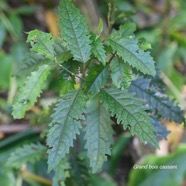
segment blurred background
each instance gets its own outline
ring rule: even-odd
[[[48,175],[46,171],[47,167],[46,159],[41,160],[34,164],[23,165],[20,170],[6,166],[6,159],[12,151],[21,146],[32,142],[36,142],[45,135],[45,129],[50,119],[51,109],[47,107],[53,103],[57,94],[63,85],[57,82],[55,74],[51,76],[41,97],[38,103],[27,112],[24,120],[13,120],[11,113],[11,105],[17,89],[22,80],[19,67],[23,65],[24,57],[27,52],[29,47],[26,43],[27,32],[36,29],[47,32],[51,32],[56,37],[60,34],[57,25],[57,16],[59,1],[55,0],[0,0],[0,186],[34,186],[51,185],[51,180],[52,174]],[[76,0],[75,3],[86,17],[90,29],[97,30],[99,19],[101,17],[104,26],[103,37],[107,35],[109,31],[109,26],[107,20],[110,19],[110,23],[113,28],[118,29],[120,25],[128,21],[134,21],[137,25],[137,29],[136,33],[137,37],[146,39],[150,44],[149,48],[159,70],[161,78],[167,86],[166,91],[169,96],[175,99],[182,109],[186,111],[186,4],[186,0],[104,0],[100,1],[92,0]],[[173,122],[162,121],[169,131],[167,134],[167,140],[160,141],[160,146],[161,150],[154,150],[139,142],[137,138],[130,136],[127,132],[123,132],[119,127],[115,130],[119,131],[115,139],[116,144],[113,148],[112,155],[105,164],[103,170],[99,174],[90,176],[92,185],[122,186],[126,185],[131,186],[157,186],[161,185],[166,186],[170,185],[175,186],[186,186],[186,146],[185,142],[186,136],[183,124],[177,124]],[[134,168],[136,164],[147,165],[155,165],[159,167],[164,164],[177,165],[177,167],[161,169],[151,168],[146,169]]]

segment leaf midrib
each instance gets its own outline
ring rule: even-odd
[[[78,46],[78,48],[77,48],[79,51],[81,58],[82,62],[84,62],[85,64],[86,60],[85,62],[81,49],[80,51],[80,47],[78,39],[76,33],[74,29],[74,24],[73,26],[72,18],[69,13],[67,6],[67,4],[65,1],[64,5],[65,3],[64,8],[66,9],[67,15],[70,21],[69,21],[71,26],[74,37]],[[64,23],[63,25],[65,26]]]
[[[133,53],[126,48],[126,47],[121,44],[117,42],[112,39],[110,39],[112,43],[113,42],[119,46],[120,47],[127,51],[129,53],[139,61],[140,61],[140,64],[142,64],[145,70],[146,68],[148,71],[149,72],[144,72],[143,70],[144,73],[148,73],[148,75],[150,71],[150,74],[154,74],[151,69],[152,68],[147,68],[149,67],[145,66],[144,62],[140,59]],[[127,60],[127,63],[131,64],[133,67],[138,68],[138,70],[143,71],[142,70],[141,68],[137,67],[130,63],[131,62]],[[122,57],[123,59],[123,56]]]

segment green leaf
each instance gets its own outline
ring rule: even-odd
[[[72,58],[72,54],[70,52],[66,47],[62,40],[58,38],[54,43],[52,47],[53,47],[53,59],[48,59],[47,57],[40,54],[33,51],[29,53],[27,53],[23,59],[21,64],[19,66],[19,71],[21,70],[22,71],[21,75],[25,76],[26,75],[32,72],[32,71],[36,71],[40,65],[46,64],[51,65],[55,63],[55,62],[62,63],[63,63],[67,61],[71,58]],[[19,72],[17,73],[19,76]]]
[[[96,35],[92,34],[91,38],[92,42],[91,44],[92,48],[91,52],[92,52],[97,59],[104,65],[106,65],[106,53],[102,42],[100,38],[98,38],[100,37],[96,38]]]
[[[101,18],[100,17],[97,30],[99,35],[100,34],[101,34],[103,30],[103,22]]]
[[[70,159],[71,171],[71,177],[74,181],[74,185],[73,183],[72,185],[85,186],[90,185],[89,183],[89,179],[90,175],[89,174],[89,170],[87,166],[86,165],[86,160],[81,157],[76,156],[72,156]],[[68,183],[66,184],[68,185]],[[69,184],[70,185],[72,184]]]
[[[59,163],[55,169],[54,168],[55,174],[53,178],[52,186],[65,186],[65,182],[64,184],[66,177],[67,179],[70,175],[69,169],[71,168],[70,165],[70,164],[67,158],[63,158]]]
[[[150,75],[155,76],[155,69],[154,62],[149,52],[145,52],[139,48],[138,44],[138,40],[134,38],[131,35],[131,38],[118,38],[118,39],[110,37],[108,40],[109,44],[112,48],[117,54],[120,57],[126,62],[133,67],[145,74],[149,74]]]
[[[24,117],[25,113],[30,107],[34,105],[34,104],[37,100],[37,98],[40,94],[41,93],[48,75],[51,69],[51,67],[47,65],[43,65],[39,67],[37,71],[32,72],[31,74],[26,80],[24,84],[18,91],[17,95],[14,100],[13,106],[13,110],[12,114],[15,119],[19,119]]]
[[[106,155],[111,155],[110,146],[113,142],[112,136],[113,134],[112,123],[113,123],[111,119],[110,120],[110,115],[100,102],[99,98],[95,97],[94,99],[88,101],[87,105],[86,118],[86,129],[85,127],[86,134],[85,136],[86,144],[85,146],[88,151],[88,156],[90,160],[90,165],[92,168],[93,173],[97,172],[102,166],[104,162],[104,161],[108,160]]]
[[[90,59],[91,49],[90,44],[89,33],[84,18],[80,13],[78,9],[72,4],[70,0],[62,0],[60,6],[60,10],[58,15],[59,19],[59,28],[61,29],[62,33],[62,38],[68,43],[68,47],[71,51],[75,60],[85,63],[86,62]]]
[[[151,110],[151,111],[156,113],[160,116],[170,119],[178,123],[180,123],[185,122],[184,115],[183,111],[176,105],[175,106],[174,100],[170,100],[166,95],[160,92],[155,88],[154,89],[153,84],[150,86],[151,79],[147,79],[139,78],[131,83],[130,90],[131,92],[135,92],[136,93],[138,97],[142,98],[148,105]]]
[[[83,94],[81,90],[74,90],[67,92],[69,93],[65,95],[57,102],[54,114],[52,116],[52,120],[51,127],[48,134],[47,142],[50,148],[48,151],[49,156],[48,163],[49,167],[49,171],[50,171],[57,166],[61,159],[65,157],[65,154],[69,152],[70,147],[73,146],[73,141],[76,137],[76,134],[79,134],[79,129],[81,128],[81,124],[80,120],[84,119],[83,115],[81,114],[84,112],[84,108],[86,103],[86,98],[84,94]]]
[[[49,64],[50,62],[50,60],[46,58],[42,55],[38,54],[34,52],[29,52],[31,53],[27,53],[24,57],[21,64],[19,65],[18,72],[16,72],[16,75],[21,76],[25,76],[31,73],[32,72],[37,70],[39,66],[45,64]],[[20,75],[20,71],[22,72]]]
[[[53,48],[54,42],[54,38],[53,40],[52,35],[53,34],[49,33],[42,32],[38,30],[33,30],[28,33],[27,42],[29,42],[30,43],[32,47],[31,50],[37,52],[39,54],[41,54],[48,58],[53,58],[54,54],[54,46]]]
[[[152,124],[154,125],[156,133],[157,138],[159,141],[165,139],[167,139],[167,135],[171,132],[167,130],[165,126],[164,126],[159,122],[157,118],[153,117],[152,118]]]
[[[106,85],[108,77],[109,77],[109,71],[108,66],[104,67],[100,65],[101,66],[97,66],[90,70],[86,79],[86,83],[85,85],[87,92],[90,92],[92,96],[95,96],[100,90],[102,88]]]
[[[43,157],[43,156],[46,152],[46,147],[38,143],[39,144],[35,144],[25,145],[22,147],[16,149],[11,155],[8,159],[7,162],[7,166],[9,166],[19,168],[24,164],[28,162],[34,163]]]
[[[147,168],[148,169],[132,169],[132,171],[130,175],[128,186],[150,186],[148,185],[155,186],[159,185],[163,186],[167,186],[170,185],[179,186],[183,184],[186,172],[186,165],[185,167],[186,161],[186,146],[184,145],[180,145],[176,151],[167,156],[161,157],[159,157],[155,155],[150,155],[146,157],[143,161],[143,162],[142,166],[146,166]],[[156,167],[158,168],[149,168],[147,167]]]
[[[136,30],[136,24],[131,22],[128,22],[126,23],[122,25],[121,24],[118,31],[116,31],[114,30],[111,35],[112,37],[117,38],[121,38],[125,37],[126,38],[134,35],[134,33]]]
[[[110,64],[111,72],[112,83],[118,88],[128,88],[130,86],[131,76],[131,70],[128,64],[123,63],[120,59],[116,58],[114,58],[111,62]]]
[[[71,53],[67,48],[66,43],[64,43],[62,39],[58,38],[55,40],[54,47],[54,54],[58,63],[62,63],[68,61],[71,57],[72,59],[72,55]]]
[[[125,130],[129,127],[129,128],[132,135],[137,135],[142,142],[147,143],[147,142],[156,147],[158,147],[158,144],[156,139],[154,126],[152,125],[151,120],[147,113],[144,111],[145,107],[140,99],[136,98],[134,94],[130,93],[126,90],[120,90],[111,88],[109,89],[104,89],[102,92],[102,97],[103,103],[107,110],[111,112],[112,116],[116,116],[117,120],[117,124],[121,122]]]
[[[145,38],[140,38],[138,44],[140,49],[144,50],[145,51],[149,49],[152,49],[151,44],[148,42],[147,42]]]

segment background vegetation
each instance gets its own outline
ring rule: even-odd
[[[40,101],[28,111],[24,120],[14,120],[11,115],[11,107],[17,88],[22,83],[21,72],[18,68],[23,65],[22,61],[28,51],[28,47],[26,43],[27,32],[34,29],[50,32],[55,36],[58,36],[57,19],[56,15],[58,10],[58,1],[44,1],[24,0],[20,1],[8,0],[1,0],[0,4],[0,118],[0,163],[1,167],[0,172],[0,186],[15,186],[29,185],[33,186],[52,185],[51,179],[54,173],[47,174],[47,165],[45,157],[34,164],[32,164],[37,158],[27,163],[21,164],[20,159],[22,158],[20,153],[18,164],[14,161],[7,163],[7,157],[16,150],[24,146],[22,153],[29,150],[26,145],[31,143],[40,141],[41,145],[44,141],[45,132],[51,111],[48,106],[55,102],[55,96],[60,90],[65,94],[64,84],[71,87],[71,81],[60,83],[55,75],[51,76],[48,82],[45,86],[46,91],[42,95]],[[186,67],[186,2],[183,0],[174,1],[164,0],[153,1],[137,0],[130,1],[126,0],[109,1],[109,0],[98,1],[88,0],[78,0],[74,2],[81,10],[86,17],[90,28],[96,31],[99,24],[99,16],[103,21],[103,38],[110,31],[111,27],[118,29],[120,25],[130,20],[137,24],[137,37],[142,38],[143,47],[150,50],[155,61],[161,77],[156,83],[160,85],[164,82],[167,85],[165,90],[170,97],[174,98],[184,111],[186,105],[185,101],[186,93],[185,81]],[[185,185],[185,179],[186,169],[185,165],[186,159],[185,132],[183,124],[178,125],[171,121],[161,121],[169,129],[163,133],[168,139],[159,141],[161,150],[155,150],[144,144],[140,143],[136,137],[131,137],[128,131],[124,131],[119,124],[115,129],[118,133],[114,138],[116,143],[112,151],[112,157],[105,163],[102,171],[97,174],[90,174],[87,169],[87,162],[83,153],[76,156],[72,156],[71,161],[72,171],[63,173],[67,178],[70,173],[71,177],[67,179],[66,185],[86,185],[86,179],[93,185],[127,185],[131,186],[160,185]],[[164,164],[177,165],[177,169],[164,170],[156,169],[133,169],[133,165],[140,163],[146,165],[162,165]],[[37,147],[32,147],[37,153]],[[69,167],[68,163],[63,166]]]

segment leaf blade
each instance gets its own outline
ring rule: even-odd
[[[116,39],[111,37],[111,38],[108,39],[109,44],[112,48],[117,54],[120,57],[131,66],[135,68],[145,74],[149,74],[150,75],[155,76],[156,73],[155,70],[154,62],[149,52],[145,52],[139,48],[138,44],[137,43],[137,39],[131,38],[124,38]]]
[[[130,67],[126,64],[120,61],[119,59],[115,58],[111,61],[110,65],[111,71],[111,76],[113,84],[118,88],[128,88],[130,86],[131,76]]]
[[[34,163],[35,162],[41,158],[42,158],[43,154],[45,154],[47,148],[39,143],[37,144],[23,145],[25,146],[21,147],[16,149],[10,156],[7,161],[7,165],[13,167],[19,168],[24,164],[28,162]]]
[[[82,126],[81,125],[80,119],[85,119],[82,115],[86,102],[86,96],[79,90],[73,90],[68,92],[69,93],[65,95],[57,102],[54,114],[52,116],[52,120],[51,127],[48,134],[47,139],[47,144],[48,144],[50,148],[48,151],[49,157],[48,161],[49,171],[50,171],[57,166],[60,161],[64,156],[65,158],[65,154],[69,152],[70,147],[73,146],[73,141],[77,135],[75,134],[79,134],[79,131]]]
[[[104,162],[107,159],[106,154],[109,155],[111,154],[110,150],[110,146],[113,142],[112,136],[113,132],[111,125],[113,123],[110,118],[110,115],[106,110],[100,103],[98,96],[90,100],[89,100],[87,104],[86,121],[86,127],[85,129],[86,133],[85,135],[86,143],[85,147],[88,151],[88,155],[90,159],[90,166],[91,166],[94,173],[99,170],[102,166]]]
[[[68,47],[71,51],[75,60],[79,61],[84,63],[88,61],[90,57],[90,51],[91,49],[90,44],[89,33],[84,18],[80,13],[78,9],[68,0],[63,0],[61,4],[60,5],[60,12],[58,16],[61,20],[59,22],[59,26],[62,31],[62,38],[68,43]]]
[[[128,128],[130,125],[130,130],[132,135],[137,135],[141,141],[145,143],[149,142],[152,146],[158,147],[158,145],[156,137],[154,131],[155,131],[154,127],[151,123],[151,120],[147,113],[145,112],[145,108],[142,101],[134,96],[135,95],[130,93],[126,90],[120,90],[112,88],[109,89],[105,89],[102,91],[102,95],[103,105],[107,108],[105,109],[109,110],[114,117],[115,114],[117,118],[117,122],[120,123],[120,121],[123,125],[124,129]]]
[[[13,110],[12,114],[15,119],[19,119],[24,117],[26,111],[32,106],[33,106],[37,99],[37,98],[40,94],[41,93],[46,80],[50,72],[51,68],[49,65],[43,65],[39,67],[37,71],[32,72],[30,76],[28,77],[26,82],[25,83],[20,89],[17,94],[17,95],[14,100],[12,108]]]

